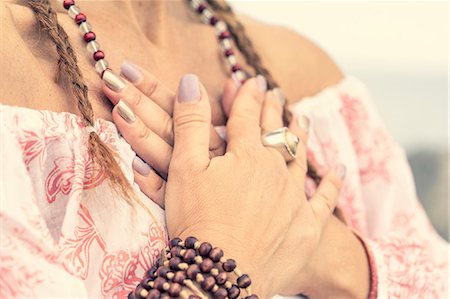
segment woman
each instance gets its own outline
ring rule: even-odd
[[[110,297],[125,298],[157,259],[166,242],[164,212],[149,201],[149,197],[166,206],[168,237],[193,235],[224,249],[253,280],[254,292],[264,299],[276,294],[304,294],[312,298],[341,297],[444,297],[447,291],[445,280],[447,245],[435,235],[416,199],[408,167],[400,150],[389,138],[369,102],[364,89],[358,81],[343,77],[334,64],[318,49],[302,38],[284,30],[244,20],[250,36],[262,57],[260,61],[227,7],[211,0],[211,6],[227,20],[249,64],[242,67],[265,75],[270,89],[277,85],[261,62],[265,62],[290,100],[311,97],[299,103],[290,102],[294,117],[288,128],[303,140],[307,141],[307,114],[311,121],[309,161],[323,177],[319,191],[313,179],[305,180],[305,145],[300,141],[297,158],[287,164],[277,150],[261,144],[260,130],[272,131],[283,126],[279,92],[266,92],[266,81],[261,77],[249,80],[237,90],[239,83],[228,80],[224,91],[223,108],[219,100],[227,74],[217,56],[214,30],[197,22],[194,14],[184,2],[80,2],[107,54],[110,65],[119,65],[126,56],[144,67],[124,62],[121,69],[124,81],[100,64],[103,82],[98,80],[73,19],[78,17],[80,28],[85,22],[79,13],[66,15],[72,3],[48,3],[42,1],[1,3],[1,19],[4,24],[1,67],[7,75],[0,85],[2,100],[2,186],[2,297]],[[347,173],[338,206],[347,225],[331,214],[344,174],[338,161],[345,162]],[[229,115],[227,147],[208,125],[210,118],[215,126],[224,124]],[[69,77],[67,82],[53,83],[55,60],[59,61],[60,78]],[[183,73],[196,72],[207,88],[202,88],[196,76],[184,76],[175,96],[176,83]],[[135,157],[137,153],[167,180],[167,185],[142,161]],[[59,10],[57,27],[51,7]],[[120,137],[110,120],[114,120],[124,138]],[[363,235],[361,243],[352,230],[358,230]],[[120,170],[111,152],[119,154]],[[38,31],[38,22],[51,38]],[[235,80],[244,75],[235,67]],[[97,61],[103,60],[98,50],[94,48]],[[212,118],[209,114],[208,95],[211,99]],[[89,92],[84,88],[82,74],[89,87]],[[306,201],[304,184],[311,199]],[[109,103],[116,105],[111,115]],[[101,89],[110,100],[103,99]],[[76,52],[79,62],[72,57]]]

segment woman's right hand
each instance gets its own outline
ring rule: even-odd
[[[301,293],[305,283],[312,274],[307,272],[309,260],[318,247],[323,229],[334,209],[343,177],[335,169],[324,177],[316,194],[308,201],[305,195],[304,185],[307,167],[305,143],[300,142],[296,159],[287,165],[281,154],[275,149],[263,146],[261,140],[261,112],[266,95],[265,82],[262,77],[248,80],[240,89],[235,99],[227,125],[228,145],[226,155],[210,158],[208,150],[209,141],[210,108],[207,94],[195,75],[185,75],[181,81],[174,107],[174,147],[166,190],[166,218],[170,237],[186,238],[191,235],[224,249],[226,255],[235,259],[242,270],[252,276],[256,293],[262,298],[268,298],[276,293],[293,294]],[[302,140],[306,140],[306,133],[293,122],[290,126],[291,131],[299,135]],[[283,124],[279,113],[279,124]]]

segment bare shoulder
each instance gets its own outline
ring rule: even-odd
[[[297,33],[284,27],[270,25],[245,17],[240,18],[263,62],[283,89],[290,101],[296,101],[306,96],[312,96],[328,86],[336,84],[342,79],[343,75],[339,68],[331,58],[321,49],[311,41]]]

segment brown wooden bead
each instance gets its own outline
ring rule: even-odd
[[[215,277],[216,281],[217,284],[220,285],[224,285],[228,278],[228,276],[226,272],[222,272],[220,273]]]
[[[235,260],[231,259],[229,259],[224,263],[222,264],[222,268],[227,272],[231,272],[236,268],[236,264]]]
[[[181,239],[177,237],[178,238],[175,238],[171,239],[169,243],[169,247],[172,248],[179,245],[179,244],[182,240]]]
[[[186,271],[187,276],[192,280],[196,280],[195,279],[198,273],[200,273],[200,269],[198,265],[196,264],[191,264]]]
[[[194,249],[187,249],[185,252],[183,257],[184,261],[190,264],[194,263],[195,261],[196,253]]]
[[[253,294],[244,298],[247,299],[259,299],[259,297],[257,295]]]
[[[161,297],[161,295],[160,291],[156,289],[152,289],[147,296],[146,299],[156,299]]]
[[[169,264],[170,269],[175,270],[175,271],[179,270],[179,264],[182,262],[180,258],[178,257],[174,257],[170,259]]]
[[[212,245],[209,243],[205,242],[201,244],[198,250],[200,255],[203,257],[208,257],[210,252],[212,249]]]
[[[142,280],[140,284],[142,287],[148,291],[151,289],[151,285],[150,287],[149,282],[153,281],[153,279],[145,278],[147,279]]]
[[[134,293],[134,297],[137,299],[145,299],[146,295],[144,296],[143,297],[142,293],[147,294],[148,294],[147,290],[140,285],[138,285],[135,289]]]
[[[232,287],[228,289],[228,296],[230,299],[234,299],[238,297],[240,294],[240,288],[237,286],[236,285],[232,285]]]
[[[223,256],[223,251],[220,249],[216,247],[211,250],[209,256],[210,257],[212,261],[216,263],[220,261],[220,260]]]
[[[154,289],[158,289],[160,291],[164,291],[164,285],[167,281],[167,280],[161,277],[159,277],[155,279],[154,284]]]
[[[214,264],[212,260],[208,258],[207,258],[203,260],[203,261],[200,265],[200,270],[204,273],[209,273],[214,266]]]
[[[156,272],[158,268],[157,266],[153,266],[145,273],[144,278],[146,278],[155,279],[156,277]]]
[[[246,274],[242,274],[237,280],[237,285],[241,288],[246,288],[251,285],[251,281],[250,277]]]
[[[196,238],[191,236],[191,237],[186,238],[185,243],[186,248],[194,249],[195,243],[199,240]]]
[[[134,294],[133,296],[133,292],[131,292],[129,293],[127,298],[130,299],[135,299]]]
[[[170,271],[170,269],[166,267],[160,267],[157,271],[157,273],[156,271],[157,276],[165,278],[167,278],[167,275]]]
[[[176,246],[172,247],[170,252],[172,257],[173,259],[173,257],[177,257],[181,258],[182,257],[181,252],[183,249],[179,246]]]
[[[180,284],[176,283],[172,283],[174,284],[171,284],[168,290],[168,292],[171,297],[178,298],[180,294],[182,288]]]
[[[215,279],[213,277],[209,276],[207,276],[201,284],[202,289],[206,291],[209,291],[214,287],[215,283]]]
[[[218,288],[218,290],[213,294],[214,298],[221,299],[223,299],[227,297],[228,293],[226,289],[222,288]]]
[[[185,278],[186,280],[186,273],[185,275],[184,271],[180,271],[176,272],[174,276],[172,281],[179,284],[183,285],[184,283]]]

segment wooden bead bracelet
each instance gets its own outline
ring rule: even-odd
[[[222,250],[206,242],[201,243],[194,237],[189,237],[184,241],[179,238],[174,238],[170,240],[169,245],[161,256],[159,263],[148,270],[139,285],[128,295],[128,299],[180,298],[187,299],[191,299],[216,298],[220,299],[227,298],[233,299],[237,298],[252,299],[258,299],[257,295],[251,293],[251,279],[247,274],[243,274],[236,266],[236,262],[232,259],[225,258]],[[233,275],[235,277],[235,281],[230,280]]]

